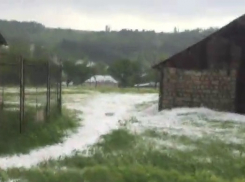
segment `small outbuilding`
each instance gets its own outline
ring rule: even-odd
[[[150,82],[148,83],[135,84],[134,87],[141,88],[157,88],[159,84],[160,83]]]
[[[88,86],[97,87],[101,86],[112,87],[118,87],[118,81],[113,78],[112,76],[108,75],[95,75],[93,76],[87,80],[85,81],[83,85]]]
[[[240,113],[245,113],[245,15],[243,15],[204,39],[173,56],[153,66],[153,68],[158,70],[160,73],[159,98],[159,110],[177,107],[198,107],[202,106],[218,110],[235,112]]]

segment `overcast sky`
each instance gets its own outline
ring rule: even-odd
[[[220,27],[226,24],[245,13],[244,9],[245,1],[243,0],[0,0],[0,19],[24,21],[36,21],[41,23],[48,27],[56,27],[77,29],[84,30],[104,30],[106,25],[110,25],[113,30],[119,30],[123,28],[136,29],[143,30],[141,29],[160,31],[172,31],[175,26],[181,30],[194,28],[198,27],[205,28],[212,26],[216,27]]]

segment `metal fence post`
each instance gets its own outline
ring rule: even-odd
[[[4,108],[4,93],[5,92],[4,88],[5,90],[4,85],[5,87],[4,82],[2,78],[2,94],[0,102],[0,106],[1,108],[0,109],[3,110]]]
[[[59,114],[62,115],[62,64],[60,60],[59,75],[59,90],[58,94],[59,92],[58,101],[58,106]]]
[[[47,100],[46,105],[46,119],[49,119],[50,113],[50,63],[48,59],[47,64],[47,81],[46,79],[47,83],[47,87],[46,100],[47,98],[46,102]]]
[[[24,75],[24,61],[22,56],[20,56],[20,106],[19,104],[20,110],[20,119],[19,117],[20,121],[19,120],[20,124],[20,133],[22,133],[23,129],[24,115],[25,109],[25,105],[24,107],[25,103],[24,104],[25,100],[25,90]]]

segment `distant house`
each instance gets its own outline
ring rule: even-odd
[[[159,83],[151,82],[147,83],[135,84],[134,87],[141,88],[154,88],[158,87]]]
[[[73,86],[75,84],[71,81],[72,82],[63,81],[62,84],[62,86],[67,86],[65,87]]]
[[[108,75],[95,75],[93,76],[87,80],[85,81],[83,85],[88,86],[96,87],[97,86],[103,86],[114,87],[118,87],[118,81],[113,78],[112,76]]]
[[[86,67],[92,67],[96,65],[95,63],[91,61],[87,62],[81,59],[79,61],[78,59],[75,63],[75,65],[81,65],[86,64]]]
[[[211,35],[197,43],[191,46],[179,53],[153,66],[156,69],[160,72],[159,101],[159,110],[177,107],[198,107],[202,106],[224,111],[228,111],[240,113],[245,113],[245,33],[245,14],[217,31]]]

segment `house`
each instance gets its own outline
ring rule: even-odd
[[[86,64],[86,67],[94,67],[96,64],[92,61],[87,62],[81,59],[80,59],[76,61],[75,64],[76,65],[81,65]]]
[[[159,98],[159,110],[176,107],[198,107],[202,106],[218,110],[240,113],[245,113],[245,32],[245,15],[243,15],[206,38],[171,57],[153,66],[153,68],[158,70],[160,73]]]
[[[101,86],[114,87],[118,87],[118,81],[113,78],[112,76],[108,75],[95,75],[93,76],[89,79],[85,81],[83,85],[88,86],[94,86],[92,87]]]
[[[135,84],[134,87],[141,88],[154,88],[158,87],[159,83],[151,82],[147,83]]]
[[[71,81],[70,81],[66,80],[68,81],[63,81],[62,84],[62,86],[67,86],[65,87],[73,86],[75,84]]]

